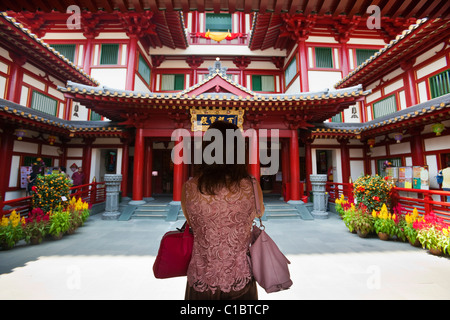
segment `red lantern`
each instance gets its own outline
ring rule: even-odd
[[[367,142],[370,148],[372,148],[375,144],[375,139],[373,138],[369,139],[368,138]]]

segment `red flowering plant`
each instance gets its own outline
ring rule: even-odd
[[[443,219],[438,216],[433,212],[423,215],[422,218],[418,219],[413,223],[413,227],[417,230],[417,238],[420,242],[423,248],[425,248],[433,252],[444,253],[450,253],[450,245],[449,228],[444,224]]]
[[[38,208],[34,208],[29,215],[27,219],[25,219],[24,232],[24,238],[27,243],[37,244],[41,242],[47,233],[48,227],[49,215],[45,213],[42,209]]]
[[[367,175],[358,178],[354,183],[354,193],[357,203],[363,203],[371,213],[374,210],[379,212],[385,203],[390,209],[391,205],[391,192],[393,185],[389,180],[378,175],[373,176]]]

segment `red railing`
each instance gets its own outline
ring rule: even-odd
[[[72,187],[70,193],[70,197],[80,198],[81,197],[83,201],[87,202],[92,205],[93,204],[104,202],[106,198],[105,183],[103,182],[93,182],[93,183],[82,185],[76,187]],[[27,216],[31,208],[32,203],[31,202],[32,197],[30,196],[4,201],[0,201],[0,217],[10,214],[14,210],[19,213],[23,216]]]
[[[351,202],[353,202],[354,201],[353,196],[353,184],[349,183],[343,183],[327,182],[326,185],[326,191],[328,192],[329,198],[328,197],[329,202],[334,202],[338,197],[339,199],[343,193],[345,199]]]
[[[403,188],[394,187],[392,191],[392,198],[394,202],[394,205],[398,204],[403,208],[406,213],[412,212],[416,208],[420,214],[427,214],[432,211],[443,219],[445,223],[450,224],[450,202],[447,202],[447,197],[450,197],[450,192],[438,190],[427,190]],[[342,194],[344,194],[344,198],[353,203],[353,184],[349,183],[341,183],[327,182],[326,189],[329,195],[329,202],[334,202],[336,198],[340,198]]]

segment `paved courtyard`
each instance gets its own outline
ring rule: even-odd
[[[152,268],[161,236],[166,232],[182,225],[183,221],[171,222],[156,220],[103,221],[99,214],[89,217],[88,222],[73,235],[68,235],[58,241],[48,240],[37,246],[20,243],[12,250],[0,252],[0,299],[61,299],[65,300],[88,299],[125,299],[180,300],[184,298],[185,278],[158,280],[153,277]],[[425,250],[413,247],[406,243],[391,241],[386,242],[375,238],[362,239],[348,232],[342,221],[333,213],[328,219],[305,220],[299,219],[282,219],[265,221],[266,229],[291,262],[290,268],[293,284],[291,289],[277,293],[267,294],[259,287],[259,298],[267,300],[362,299],[450,299],[450,258],[431,256]]]

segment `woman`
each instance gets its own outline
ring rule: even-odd
[[[255,300],[258,298],[255,280],[253,279],[247,256],[250,240],[253,221],[256,216],[255,200],[251,176],[247,173],[246,164],[240,164],[236,161],[238,152],[245,152],[245,147],[234,143],[234,138],[227,140],[226,130],[238,130],[237,126],[227,122],[217,121],[212,124],[208,130],[217,129],[222,134],[223,140],[222,164],[218,163],[207,164],[203,162],[198,169],[194,177],[184,184],[182,194],[181,205],[186,218],[194,233],[194,243],[192,257],[187,273],[187,282],[185,296],[186,300],[235,299]],[[230,164],[226,164],[226,145],[234,147],[234,161]],[[264,211],[261,189],[257,183],[261,208],[261,216]],[[208,146],[204,143],[203,150]]]
[[[27,176],[27,183],[28,181],[27,188],[27,195],[30,195],[32,190],[32,187],[35,185],[37,176],[40,174],[41,167],[40,166],[35,164],[35,165],[32,166],[32,172],[28,175]]]

